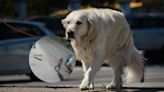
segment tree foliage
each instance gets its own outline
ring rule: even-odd
[[[69,0],[23,0],[26,1],[27,7],[27,13],[28,15],[26,16],[41,15],[48,15],[57,10],[62,9],[66,9],[68,4]],[[24,1],[22,0],[0,0],[0,17],[12,17],[14,16],[13,5],[14,7],[14,2],[19,1]],[[115,1],[117,0],[81,0],[83,1],[82,4],[88,4],[94,7],[98,7],[107,6],[110,4],[111,4]]]
[[[13,0],[0,0],[0,18],[3,17],[7,17],[12,16],[12,6]]]
[[[35,0],[28,0],[27,4],[28,2],[28,8],[29,16],[34,15],[47,15],[59,9],[63,9],[67,8],[67,4],[68,0],[39,0],[41,1]]]
[[[83,3],[85,3],[89,4],[94,7],[108,7],[114,3],[115,2],[119,0],[83,0]]]
[[[66,9],[67,7],[68,0],[26,0],[27,8],[28,15],[26,16],[39,15],[48,15],[53,12],[59,9]],[[11,17],[15,14],[12,13],[14,13],[13,9],[14,3],[14,1],[17,1],[15,0],[0,0],[0,17]]]

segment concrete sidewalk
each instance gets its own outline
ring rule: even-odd
[[[80,67],[76,67],[70,77],[64,81],[57,83],[48,83],[37,81],[33,82],[29,81],[15,82],[4,82],[0,84],[0,92],[80,92],[79,88],[78,90],[78,84],[79,86],[81,79],[82,81],[83,75],[82,68]],[[136,83],[125,85],[124,86],[123,91],[133,92],[133,91],[138,92],[164,92],[164,66],[153,66],[149,67],[146,67],[145,70],[145,82],[143,83]],[[94,92],[113,92],[113,91],[105,89],[104,86],[105,85],[106,85],[111,81],[113,76],[113,72],[111,68],[107,67],[103,67],[97,74],[95,78],[95,89],[93,90],[87,90],[85,91]],[[2,79],[1,77],[0,80]],[[29,79],[24,79],[27,80]]]

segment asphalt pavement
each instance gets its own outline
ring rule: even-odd
[[[56,83],[48,83],[41,81],[31,81],[29,77],[25,75],[1,76],[0,77],[0,92],[81,92],[81,91],[78,87],[79,84],[83,77],[82,67],[76,67],[72,73],[66,80]],[[145,82],[143,83],[136,83],[128,84],[124,85],[122,91],[125,92],[164,92],[164,66],[147,66],[145,69]],[[113,74],[113,72],[111,68],[109,67],[102,67],[100,71],[99,70],[97,74],[95,77],[95,89],[91,90],[86,90],[83,92],[115,92],[115,90],[106,90],[104,86],[108,84],[112,80]]]

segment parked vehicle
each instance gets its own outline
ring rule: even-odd
[[[151,15],[147,16],[146,15],[138,16],[140,15],[136,16],[138,15],[134,16],[127,16],[127,18],[132,30],[134,33],[134,41],[137,48],[143,50],[156,50],[163,49],[164,45],[164,21],[163,23],[164,19],[164,16],[149,16]]]
[[[45,23],[45,27],[47,28],[57,35],[63,37],[65,36],[65,31],[61,23],[61,21],[64,17],[57,16],[59,17],[55,16],[57,17],[43,16],[39,16],[37,17],[33,17],[26,19],[28,20],[37,22],[41,22]]]
[[[134,38],[134,42],[137,48],[146,52],[144,52],[146,58],[150,61],[160,62],[160,64],[163,60],[164,62],[164,56],[163,58],[164,54],[164,16],[161,16],[157,15],[159,16],[145,15],[135,15],[131,16],[127,16],[127,18],[133,32]]]
[[[29,54],[31,47],[35,42],[38,38],[28,36],[16,31],[12,29],[3,23],[6,23],[15,28],[27,33],[42,37],[43,36],[53,36],[54,34],[44,27],[42,23],[31,22],[27,21],[13,20],[5,20],[3,21],[4,22],[0,21],[0,75],[13,74],[27,74],[31,75],[31,70],[30,70],[28,58],[29,58]]]

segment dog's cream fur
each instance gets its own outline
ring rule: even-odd
[[[144,59],[138,52],[138,51],[134,45],[132,34],[132,32],[124,16],[124,14],[118,11],[113,10],[109,9],[90,9],[86,10],[77,10],[70,13],[66,18],[62,20],[63,26],[65,27],[66,31],[66,38],[69,38],[67,32],[72,31],[74,32],[74,38],[70,38],[72,47],[73,47],[77,59],[81,61],[83,66],[84,74],[85,74],[83,79],[79,87],[83,89],[93,88],[93,79],[96,73],[104,62],[108,64],[113,68],[114,72],[114,78],[112,82],[108,85],[107,84],[107,88],[111,88],[114,87],[119,89],[122,85],[122,77],[123,71],[124,69],[128,70],[126,80],[128,82],[136,81],[140,81],[142,79],[144,72],[143,73],[144,67]]]

